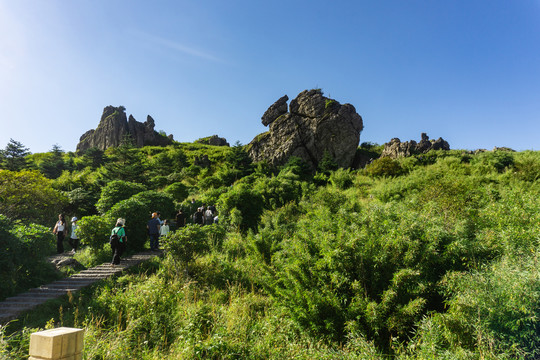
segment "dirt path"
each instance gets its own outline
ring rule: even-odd
[[[109,264],[100,265],[80,272],[67,278],[50,283],[6,299],[0,303],[0,326],[16,318],[22,313],[44,303],[49,300],[61,297],[69,292],[75,292],[98,281],[123,272],[127,269],[161,254],[161,252],[143,252],[131,256],[122,260],[120,265],[114,267]]]

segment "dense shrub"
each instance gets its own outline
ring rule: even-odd
[[[178,274],[181,274],[182,270],[187,270],[188,266],[198,254],[199,256],[210,249],[209,244],[207,240],[206,233],[204,229],[213,226],[202,226],[195,224],[188,224],[188,225],[170,234],[162,240],[162,245],[168,256],[170,256],[174,263]]]
[[[261,214],[262,214],[264,202],[262,195],[245,184],[238,184],[229,191],[220,196],[218,203],[220,212],[223,216],[220,221],[228,219],[236,223],[239,228],[244,231],[256,228]]]
[[[114,205],[107,213],[107,217],[114,219],[123,218],[127,221],[125,226],[128,239],[128,248],[134,250],[142,250],[147,239],[147,230],[146,226],[152,212],[161,211],[161,220],[174,218],[175,211],[174,200],[170,195],[154,191],[144,191],[137,194],[126,200],[121,201]]]
[[[180,182],[176,182],[164,188],[163,192],[172,196],[174,200],[178,203],[180,203],[186,199],[189,195],[189,190],[187,186]]]
[[[46,178],[37,171],[26,171],[14,172],[6,170],[0,170],[0,213],[8,217],[13,220],[20,220],[46,225],[54,222],[63,207],[68,201],[66,197],[52,187],[52,181]]]
[[[93,249],[94,252],[98,252],[107,244],[116,220],[110,216],[104,215],[93,215],[81,218],[78,222],[78,226],[77,233],[80,239],[81,243]]]
[[[370,164],[365,167],[365,172],[369,175],[375,177],[385,177],[383,176],[391,177],[398,176],[403,173],[403,169],[398,161],[387,157],[384,157],[373,160]]]
[[[254,190],[260,194],[264,201],[264,207],[267,209],[274,209],[279,208],[290,202],[296,202],[302,197],[302,191],[301,184],[298,180],[298,176],[291,172],[285,172],[281,171],[278,176],[273,177],[261,178],[256,181],[254,185]]]
[[[3,215],[0,215],[0,258],[0,300],[31,287],[40,285],[54,278],[55,276],[53,267],[47,262],[45,256],[54,253],[54,237],[48,228],[35,224],[22,224],[14,225],[12,221]]]
[[[102,214],[106,213],[109,210],[116,204],[121,201],[128,199],[132,196],[136,194],[146,190],[145,186],[140,184],[121,180],[115,180],[108,183],[102,190],[101,195],[96,205],[97,210]]]

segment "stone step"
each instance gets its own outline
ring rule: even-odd
[[[32,309],[36,306],[44,303],[49,300],[60,297],[70,292],[75,292],[98,281],[108,277],[120,274],[125,270],[131,267],[136,266],[156,256],[160,256],[163,252],[143,252],[122,260],[120,265],[112,266],[109,264],[103,264],[90,269],[84,270],[68,278],[56,281],[50,284],[43,285],[37,288],[31,289],[26,292],[17,295],[0,302],[0,325],[4,324],[16,318],[21,313]]]

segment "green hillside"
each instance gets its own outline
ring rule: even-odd
[[[201,204],[217,206],[220,223],[204,226],[189,224],[161,241],[166,255],[127,275],[100,283],[60,303],[55,302],[0,329],[0,353],[4,358],[25,359],[30,333],[39,328],[70,326],[86,328],[85,359],[533,359],[540,357],[540,168],[540,152],[442,150],[400,159],[377,158],[381,147],[366,143],[358,151],[376,160],[360,170],[337,169],[329,157],[314,174],[296,157],[280,169],[250,161],[243,146],[221,147],[189,143],[158,147],[133,148],[129,143],[103,152],[93,148],[84,154],[66,153],[57,148],[46,154],[24,154],[25,162],[3,161],[0,173],[0,239],[5,250],[0,258],[1,299],[59,275],[42,271],[44,262],[23,260],[53,253],[55,240],[49,231],[60,212],[80,218],[82,249],[74,257],[87,267],[110,259],[107,239],[117,217],[125,217],[129,253],[148,248],[145,226],[151,212],[160,210],[163,218],[173,219],[178,208],[191,215]]]

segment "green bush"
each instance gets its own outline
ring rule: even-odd
[[[174,200],[178,203],[180,203],[186,199],[189,195],[189,190],[187,186],[180,182],[176,182],[164,188],[163,192],[172,196]]]
[[[4,216],[0,215],[0,255],[0,300],[31,287],[40,285],[55,278],[54,269],[46,260],[46,256],[53,253],[55,240],[49,229],[43,226],[35,224],[14,224],[11,220]]]
[[[129,199],[132,196],[136,194],[146,190],[145,186],[140,184],[121,180],[114,180],[105,185],[102,190],[101,195],[96,205],[97,210],[102,214],[103,214],[110,210],[114,205],[123,200]]]
[[[399,162],[399,161],[387,157],[384,157],[373,160],[370,164],[366,166],[364,171],[369,175],[373,177],[392,177],[401,175],[404,171]]]
[[[173,198],[169,195],[164,193],[153,191],[144,191],[137,194],[126,200],[121,201],[114,205],[107,213],[106,216],[113,219],[122,218],[126,219],[126,233],[128,240],[127,244],[128,248],[137,251],[144,249],[144,245],[147,239],[147,230],[146,226],[152,212],[160,211],[162,220],[174,218],[175,212],[175,207]]]
[[[182,270],[186,270],[195,257],[209,251],[209,244],[207,240],[207,232],[205,232],[205,228],[213,226],[202,226],[194,224],[188,224],[188,225],[170,234],[162,240],[163,249],[165,250],[168,256],[170,256],[174,263],[178,274],[181,274]]]
[[[237,224],[241,230],[246,231],[249,229],[256,229],[261,214],[262,214],[264,202],[262,195],[245,184],[237,184],[233,188],[219,197],[218,206],[223,217],[219,218],[221,222],[228,218],[231,220],[237,219],[238,220]]]
[[[81,218],[78,222],[78,227],[77,232],[81,243],[89,247],[96,252],[100,251],[104,245],[108,243],[112,228],[115,226],[116,219],[108,215],[94,215]]]
[[[330,174],[329,180],[332,185],[337,188],[343,190],[345,190],[349,188],[353,185],[353,181],[354,177],[351,173],[350,170],[338,169]]]
[[[0,213],[8,217],[13,220],[19,220],[44,225],[48,225],[56,220],[63,206],[68,203],[68,199],[52,187],[52,181],[46,178],[37,171],[26,171],[14,172],[7,170],[0,170]]]
[[[298,180],[298,176],[291,172],[285,172],[281,171],[278,176],[272,177],[261,178],[256,181],[253,189],[262,196],[264,203],[264,209],[276,209],[281,207],[290,202],[296,202],[302,197],[302,191],[301,184]]]

